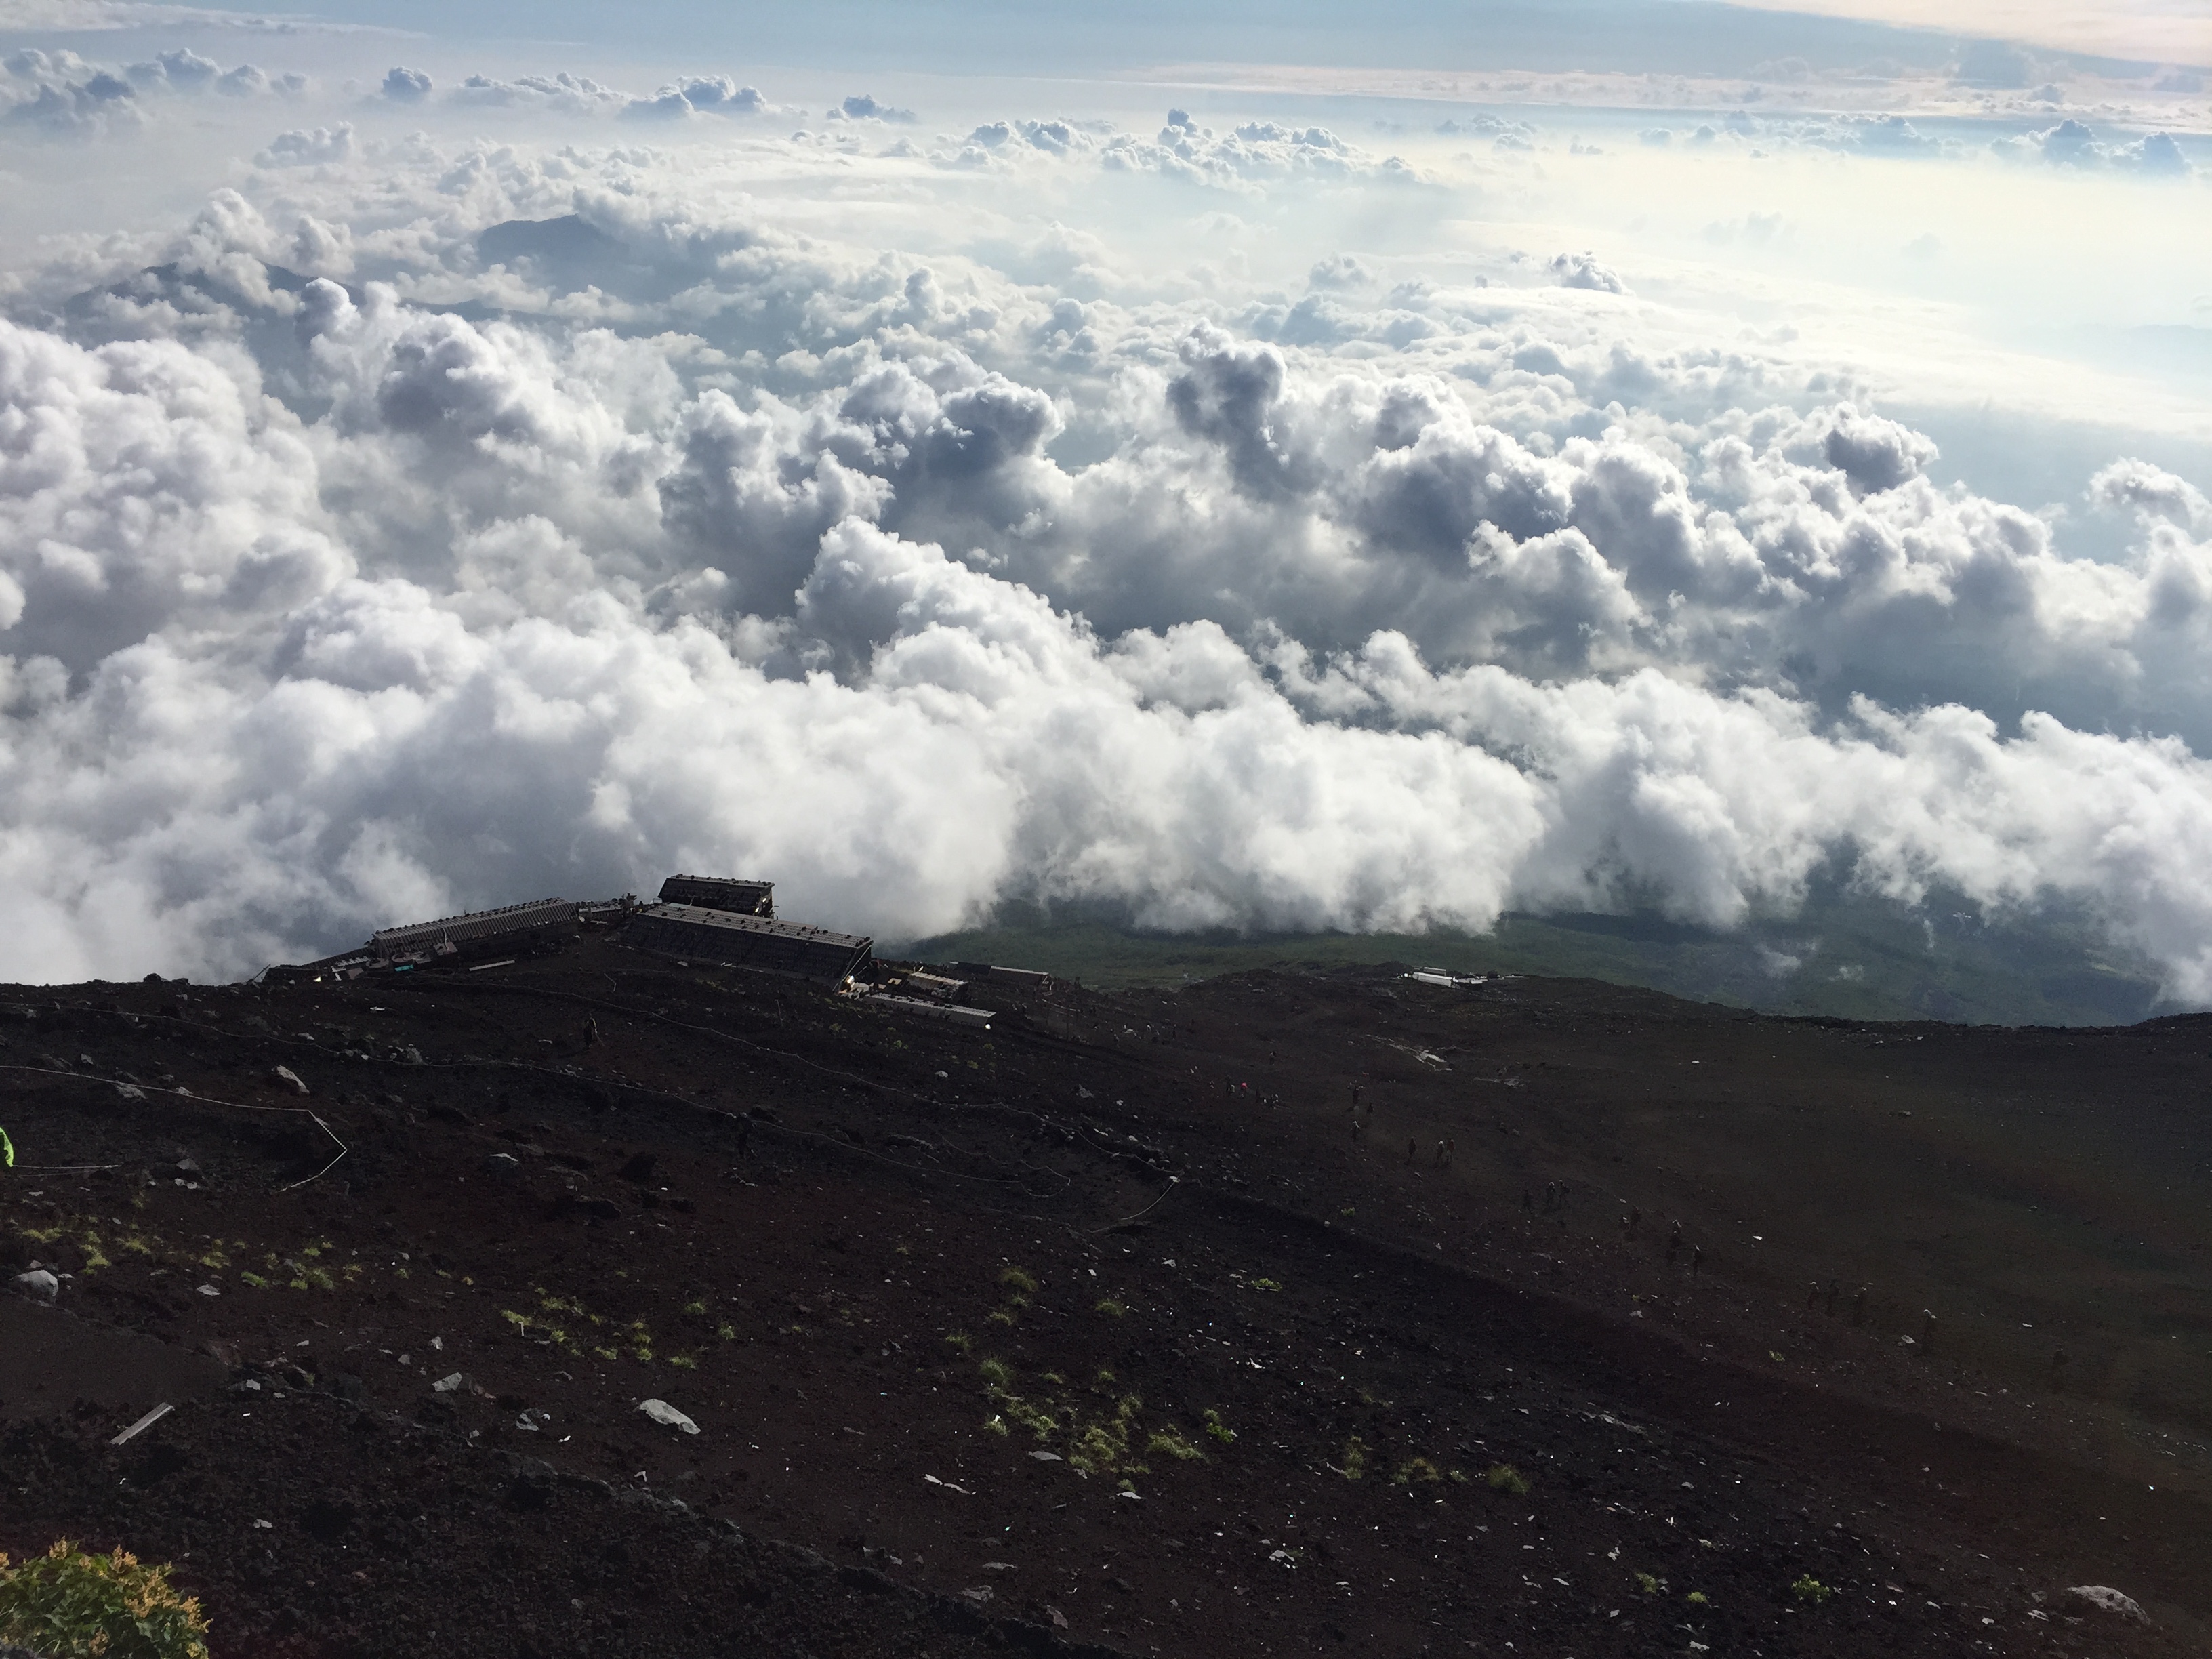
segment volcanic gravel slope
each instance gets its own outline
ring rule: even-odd
[[[2211,1602],[2200,1131],[2207,1028],[2190,1019],[2094,1035],[1772,1020],[1585,982],[1524,980],[1446,990],[1377,970],[1237,975],[1170,994],[969,992],[1000,1013],[988,1033],[888,1015],[777,978],[685,969],[591,935],[556,956],[490,970],[282,988],[101,985],[0,991],[0,1121],[15,1137],[0,1249],[64,1273],[56,1305],[0,1297],[0,1547],[18,1553],[64,1535],[174,1562],[213,1617],[217,1655],[947,1654],[981,1651],[2150,1655],[2203,1650]],[[2063,1592],[2112,1584],[2148,1610],[2140,1624]],[[163,1401],[178,1409],[120,1449],[111,1437]],[[686,1413],[696,1435],[647,1417],[648,1398]]]

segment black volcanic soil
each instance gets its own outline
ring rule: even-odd
[[[228,1656],[1161,1653],[2147,1654],[2202,1651],[2212,1612],[2203,1098],[2212,1025],[2191,1018],[2099,1034],[1780,1021],[1580,981],[1522,980],[1444,990],[1376,970],[1237,975],[1166,994],[970,993],[1001,1016],[988,1034],[878,1013],[783,980],[683,969],[598,936],[514,968],[293,988],[101,985],[0,990],[1,1116],[20,1158],[0,1189],[0,1255],[66,1273],[56,1306],[0,1297],[0,1548],[20,1553],[64,1534],[179,1563]],[[2063,1593],[2111,1584],[2148,1609],[2140,1626]],[[178,1409],[124,1447],[112,1437],[164,1401]],[[696,1436],[649,1419],[648,1398],[689,1414]]]

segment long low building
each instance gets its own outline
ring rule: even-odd
[[[495,956],[532,955],[556,948],[573,934],[579,912],[587,908],[620,909],[619,900],[589,907],[561,898],[550,898],[378,930],[362,947],[307,963],[270,965],[262,975],[276,983],[351,980],[370,972],[411,971],[419,967],[464,965]]]
[[[576,902],[551,898],[380,930],[372,935],[368,948],[373,954],[392,959],[415,952],[434,951],[441,945],[461,947],[508,935],[524,933],[573,921],[578,908]]]
[[[772,882],[678,874],[665,878],[658,896],[659,902],[772,919],[775,915]]]
[[[631,945],[685,960],[784,974],[840,986],[872,957],[872,939],[797,923],[685,904],[659,902],[633,915],[625,934]]]

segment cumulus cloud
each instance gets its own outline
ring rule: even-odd
[[[1549,268],[1561,287],[1620,295],[1628,291],[1620,277],[1589,252],[1555,254],[1549,263]]]
[[[1321,129],[1247,121],[1214,131],[1179,111],[1152,137],[1071,118],[992,119],[893,158],[788,143],[544,147],[368,142],[344,125],[285,131],[162,248],[0,329],[0,972],[27,976],[246,969],[402,918],[551,890],[617,891],[677,866],[766,871],[804,908],[896,939],[971,922],[1007,896],[1111,900],[1159,927],[1484,927],[1507,908],[1640,903],[1725,927],[1840,868],[1863,890],[1912,901],[1939,884],[1993,908],[2077,902],[2160,963],[2177,997],[2212,1000],[2212,510],[2199,484],[2142,460],[2115,459],[2072,507],[2121,528],[2112,557],[2069,551],[2060,518],[1933,479],[1936,441],[1822,370],[1641,337],[1619,278],[1589,254],[1528,261],[1499,286],[1346,243],[1413,173]],[[1288,221],[1342,194],[1353,204],[1271,277],[1164,272],[1140,225]],[[945,237],[981,167],[997,203],[1036,190],[1035,234]],[[595,83],[559,78],[453,87],[458,100],[629,108]],[[857,176],[926,253],[812,210]],[[726,79],[670,86],[691,114],[757,106]],[[1127,217],[1063,222],[1108,190],[1128,192]]]
[[[289,131],[278,134],[255,158],[257,165],[268,167],[312,166],[347,161],[356,155],[355,130],[350,123],[340,123],[334,126]]]
[[[20,50],[0,60],[0,121],[55,136],[86,137],[137,131],[147,123],[151,106],[166,98],[187,99],[207,95],[246,100],[274,95],[297,96],[307,89],[307,78],[293,71],[274,76],[251,62],[228,68],[185,47],[125,64],[99,64],[66,51]]]
[[[465,106],[560,111],[575,113],[587,113],[625,105],[623,94],[591,78],[562,71],[553,76],[527,75],[508,81],[474,73],[464,78],[453,91],[453,101]]]
[[[665,86],[650,96],[629,100],[623,107],[623,115],[632,119],[679,119],[702,113],[738,116],[764,113],[770,108],[763,94],[754,86],[740,86],[726,75],[699,75],[686,77]]]
[[[418,103],[428,97],[433,89],[433,79],[426,71],[396,65],[388,70],[380,85],[381,96],[391,101],[401,103]]]
[[[2118,167],[2166,178],[2188,175],[2194,170],[2186,155],[2172,134],[2162,132],[2148,134],[2124,143],[2112,143],[2100,139],[2090,125],[2070,117],[2047,129],[1997,140],[1992,147],[2002,155],[2068,167]]]
[[[915,111],[898,107],[879,101],[872,95],[864,94],[845,97],[839,106],[829,113],[833,119],[870,120],[912,125],[917,118]]]

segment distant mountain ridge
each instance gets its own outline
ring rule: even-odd
[[[1954,895],[1912,907],[1832,892],[1814,897],[1795,917],[1758,919],[1731,933],[1675,921],[1656,913],[1507,915],[1491,933],[1169,934],[1135,927],[1126,916],[1085,907],[1006,907],[990,926],[897,946],[917,959],[986,959],[1079,978],[1099,986],[1179,982],[1267,964],[1382,963],[1592,979],[1776,1013],[2010,1025],[2128,1024],[2167,1010],[2149,964],[2113,947],[2088,917],[2058,915],[1989,921]]]

